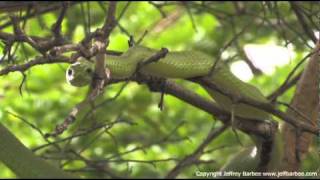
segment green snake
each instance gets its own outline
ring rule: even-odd
[[[209,77],[210,81],[211,81],[222,89],[227,91],[230,93],[262,102],[269,102],[260,91],[255,87],[247,83],[242,81],[232,74],[227,66],[221,61],[216,63],[214,59],[205,53],[197,51],[182,51],[178,52],[170,51],[161,59],[155,62],[147,64],[139,69],[141,73],[157,77],[184,79],[196,77]],[[113,55],[106,55],[106,66],[110,71],[112,78],[130,78],[136,71],[138,64],[145,61],[150,57],[160,51],[141,46],[133,46],[119,56]],[[255,107],[240,103],[235,104],[230,98],[218,92],[207,87],[204,87],[210,95],[220,107],[226,111],[230,112],[233,110],[234,115],[244,118],[263,120],[271,120],[270,114]],[[66,75],[67,80],[71,85],[79,87],[87,85],[90,83],[94,70],[94,63],[84,59],[85,58],[81,58],[75,63],[70,65],[67,70]],[[258,163],[259,148],[257,154],[251,159],[249,158],[245,161],[254,161],[254,163]],[[247,153],[254,151],[252,147]],[[209,75],[213,67],[214,65],[213,73]],[[238,157],[242,157],[244,155],[240,153]],[[228,165],[224,167],[228,170]]]

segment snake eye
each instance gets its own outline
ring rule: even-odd
[[[92,69],[88,68],[87,67],[86,71],[89,75],[90,74],[92,73]]]
[[[69,77],[70,76],[74,73],[73,72],[70,68],[67,73],[68,73]]]

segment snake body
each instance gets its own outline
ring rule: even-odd
[[[145,65],[140,70],[142,73],[158,77],[173,78],[185,79],[194,77],[207,76],[214,65],[215,62],[213,58],[206,54],[198,51],[182,51],[180,52],[170,52],[163,58],[156,62]],[[159,51],[141,46],[135,46],[128,49],[128,51],[119,56],[110,55],[106,55],[106,66],[111,72],[111,76],[114,78],[129,78],[136,70],[137,64],[146,60]],[[210,78],[212,82],[216,84],[224,90],[227,90],[232,93],[258,101],[267,102],[267,100],[257,88],[240,80],[232,74],[226,65],[222,62],[217,64]],[[93,72],[93,63],[83,59],[82,59],[69,67],[67,76],[68,82],[76,86],[81,86],[89,84],[92,78],[87,74]],[[239,103],[234,105],[233,107],[235,115],[246,118],[265,120],[270,119],[270,115],[263,111],[254,107]],[[216,102],[225,110],[230,111],[233,103],[230,98],[214,90],[204,87]],[[90,70],[85,69],[90,67]]]
[[[196,51],[191,51],[171,52],[171,51],[165,55],[165,57],[157,61],[141,67],[140,72],[149,75],[158,77],[186,79],[196,77],[209,77],[211,81],[222,89],[227,91],[230,93],[262,102],[267,102],[267,100],[257,88],[247,83],[242,81],[232,74],[227,66],[223,62],[219,62],[215,65],[215,60],[208,55],[204,53]],[[110,70],[112,78],[129,78],[136,71],[138,63],[146,61],[150,57],[160,51],[141,46],[135,46],[130,48],[126,52],[119,56],[110,55],[106,55],[106,67]],[[207,87],[204,87],[210,95],[221,108],[229,112],[233,109],[234,115],[244,118],[263,120],[271,120],[269,113],[254,107],[240,103],[236,104],[228,97],[218,92]],[[94,65],[93,63],[83,59],[79,59],[77,63],[73,64],[68,68],[67,77],[69,83],[75,86],[81,86],[89,84],[91,80],[91,76],[87,74],[93,73]],[[214,65],[216,66],[212,74],[209,76],[210,71]]]

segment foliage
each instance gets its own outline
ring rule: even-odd
[[[119,83],[107,87],[104,94],[95,101],[96,110],[89,106],[77,116],[77,121],[59,137],[50,139],[53,141],[66,138],[71,136],[80,129],[84,130],[93,129],[95,125],[106,124],[106,126],[58,145],[65,151],[58,151],[52,146],[37,149],[36,154],[46,158],[61,166],[66,170],[75,171],[82,177],[163,177],[174,167],[177,162],[193,152],[208,134],[212,127],[219,127],[223,124],[206,113],[169,95],[165,96],[163,112],[157,107],[160,99],[160,93],[151,93],[146,86],[131,82],[122,89],[125,83]],[[263,44],[271,41],[276,44],[283,46],[290,42],[297,56],[288,64],[279,68],[271,75],[257,75],[249,82],[263,91],[264,95],[269,95],[281,85],[292,70],[311,49],[312,41],[303,31],[288,2],[161,2],[130,2],[118,2],[116,14],[118,24],[111,34],[108,49],[112,50],[125,51],[128,47],[127,42],[131,34],[136,41],[148,30],[141,44],[154,48],[166,47],[172,50],[182,50],[195,49],[203,51],[216,58],[220,56],[222,50],[237,56],[233,59],[223,58],[228,63],[245,59],[239,52],[242,46],[249,43]],[[61,123],[75,105],[85,97],[88,87],[76,88],[66,83],[65,78],[66,62],[35,66],[25,72],[26,80],[23,82],[23,74],[18,71],[0,77],[0,115],[1,123],[8,127],[28,148],[33,149],[47,143],[37,131],[26,124],[23,120],[30,122],[43,132],[52,132],[57,124]],[[72,43],[80,42],[88,33],[103,25],[108,7],[108,2],[82,2],[69,7],[62,24],[62,34]],[[188,167],[180,173],[179,177],[194,177],[196,171],[218,171],[231,155],[243,148],[234,133],[229,128],[206,147],[207,152],[200,157],[201,162]],[[56,21],[60,13],[59,9],[28,19],[25,23],[24,32],[29,35],[52,37],[50,28]],[[25,63],[40,55],[29,43],[15,43],[12,49],[16,49],[12,59],[1,59],[1,69],[10,65]],[[303,169],[314,172],[319,166],[318,156],[315,147],[303,164]],[[202,88],[195,84],[179,80],[178,83],[205,97],[210,98]],[[301,8],[311,14],[320,8],[310,3],[299,3]],[[294,91],[293,86],[277,99],[289,103]],[[13,173],[0,163],[0,177],[16,177]],[[242,143],[246,146],[253,144],[245,133],[238,132]],[[226,49],[222,48],[245,27],[247,29]],[[13,26],[0,29],[4,32],[13,33]],[[8,20],[3,12],[0,16],[2,25]],[[97,172],[99,166],[105,168],[105,173]],[[3,40],[0,44],[2,52],[6,47]],[[21,16],[27,15],[24,11]],[[279,109],[286,110],[285,106]]]

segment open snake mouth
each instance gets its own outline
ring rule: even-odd
[[[66,72],[66,78],[68,83],[70,84],[70,80],[71,82],[74,78],[74,73],[73,69],[69,68]]]
[[[73,72],[72,69],[69,69],[67,72],[68,76],[72,76]]]

